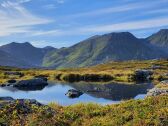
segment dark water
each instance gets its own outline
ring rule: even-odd
[[[119,84],[115,83],[103,84],[85,83],[83,82],[70,84],[70,83],[63,84],[54,82],[48,85],[49,86],[39,88],[35,90],[31,89],[18,89],[11,87],[6,87],[0,88],[0,97],[3,96],[10,96],[14,98],[18,98],[35,99],[42,103],[46,104],[52,102],[56,102],[62,105],[68,105],[77,103],[81,103],[93,102],[101,104],[111,104],[120,102],[121,100],[132,99],[143,99],[147,93],[147,89],[153,88],[153,84],[149,83],[137,84],[130,85],[126,84]],[[64,95],[70,89],[76,89],[81,91],[85,94],[82,95],[78,98],[71,99]],[[96,93],[95,90],[99,90]]]

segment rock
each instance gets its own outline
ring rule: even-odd
[[[0,101],[10,101],[15,100],[11,97],[0,97]]]
[[[129,80],[138,81],[148,81],[152,79],[153,72],[149,70],[136,70],[133,75],[132,73],[129,77]]]
[[[153,65],[152,64],[151,69],[155,70],[156,69],[160,69],[162,67],[159,65]]]
[[[6,86],[13,86],[12,82],[11,84],[7,84]]]
[[[47,76],[43,75],[39,75],[34,77],[36,79],[41,79],[45,81],[48,81]]]
[[[16,87],[35,87],[42,86],[46,86],[49,84],[47,82],[42,79],[30,79],[28,80],[24,80],[20,81],[13,86]]]
[[[55,114],[55,111],[48,106],[46,105],[44,105],[33,99],[16,99],[6,102],[0,103],[0,109],[4,110],[2,109],[5,108],[6,105],[9,106],[10,109],[5,109],[6,112],[8,113],[8,112],[10,113],[14,111],[17,111],[17,113],[27,115],[27,114],[36,112],[36,108],[37,108],[41,107],[43,110],[44,114]]]
[[[27,103],[33,105],[42,106],[42,104],[38,102],[34,99],[16,99],[20,105],[23,105]],[[15,102],[14,100],[13,102]]]
[[[168,73],[165,73],[164,76],[168,76]]]
[[[71,98],[76,98],[82,95],[83,93],[80,91],[73,89],[72,89],[68,90],[68,91],[65,95]]]
[[[158,88],[154,88],[150,90],[149,90],[147,94],[147,96],[152,96],[163,95],[167,95],[168,93],[168,89],[162,89]]]
[[[160,84],[167,85],[168,85],[168,80],[163,80],[165,81],[161,81]]]
[[[8,83],[16,83],[16,80],[12,79],[13,80],[8,80]]]
[[[1,84],[0,86],[3,87],[7,86],[5,85],[7,84]]]

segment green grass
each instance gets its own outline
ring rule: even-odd
[[[7,80],[12,79],[20,80],[25,79],[29,79],[34,77],[35,76],[40,75],[44,75],[48,76],[49,80],[58,80],[57,78],[59,75],[59,79],[62,81],[67,81],[70,79],[65,79],[73,76],[71,75],[77,76],[75,77],[81,76],[79,77],[84,77],[89,74],[93,79],[95,75],[96,76],[99,77],[107,75],[111,77],[112,78],[111,80],[118,82],[128,82],[129,80],[129,75],[134,73],[135,70],[140,69],[150,69],[152,65],[158,65],[162,68],[153,70],[154,74],[153,73],[154,82],[157,83],[162,80],[168,79],[168,77],[163,75],[168,72],[168,61],[166,60],[149,60],[147,61],[134,61],[116,62],[112,62],[95,66],[82,68],[78,68],[62,69],[52,70],[32,69],[21,69],[9,67],[0,67],[0,84],[5,83]],[[7,71],[19,71],[23,73],[25,75],[24,76],[20,78],[18,77],[4,76],[4,72]]]
[[[48,112],[46,107],[39,107],[30,105],[32,112],[24,114],[16,102],[15,106],[5,106],[4,108],[0,108],[0,124],[6,124],[15,126],[20,125],[37,126],[35,125],[51,126],[55,125],[60,126],[118,126],[168,126],[168,97],[166,94],[165,96],[149,97],[144,100],[131,100],[120,103],[122,104],[106,105],[104,106],[92,103],[86,104],[77,104],[69,106],[61,106],[55,103],[50,103],[49,105],[56,113],[52,113]],[[117,62],[113,62],[99,65],[90,67],[80,68],[63,69],[55,70],[29,69],[22,69],[10,67],[0,67],[0,83],[4,83],[11,79],[21,80],[33,78],[35,76],[39,75],[43,75],[48,76],[49,80],[55,80],[59,76],[60,81],[68,81],[73,77],[86,77],[88,74],[92,77],[102,76],[107,75],[113,77],[113,81],[122,82],[128,82],[128,76],[133,73],[137,69],[149,69],[153,65],[158,65],[162,68],[153,70],[154,72],[154,83],[158,84],[157,87],[162,88],[168,88],[158,83],[163,79],[168,79],[164,74],[168,72],[168,61],[164,60],[151,60],[149,61],[137,61]],[[19,71],[25,75],[22,77],[6,75],[4,73],[7,71]]]
[[[123,102],[119,104],[107,105],[104,106],[96,104],[91,103],[87,104],[82,104],[82,103],[69,106],[61,106],[55,103],[50,103],[49,105],[55,112],[56,113],[52,113],[48,112],[46,107],[38,107],[34,106],[31,108],[32,112],[25,115],[14,106],[14,107],[10,109],[10,113],[8,107],[4,107],[6,108],[0,110],[0,123],[6,122],[7,123],[11,125],[20,125],[22,121],[23,125],[33,126],[40,125],[47,126],[51,126],[55,125],[62,126],[167,126],[168,124],[168,96],[158,96],[156,97],[149,97],[144,100],[135,100],[123,101]],[[19,112],[20,114],[17,113]]]

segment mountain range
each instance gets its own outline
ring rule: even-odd
[[[0,65],[14,66],[21,67],[38,67],[42,66],[43,58],[44,57],[46,53],[55,49],[54,47],[48,47],[50,46],[43,48],[37,48],[31,45],[29,42],[21,43],[19,43],[14,42],[1,46],[0,47],[0,59],[4,59],[0,61]],[[10,62],[7,62],[8,61]]]
[[[102,35],[98,35],[91,37],[72,46],[58,49],[48,46],[44,48],[38,48],[33,46],[28,42],[22,43],[18,43],[14,42],[1,46],[0,47],[0,65],[6,66],[27,67],[39,67],[58,68],[77,67],[81,67],[90,66],[107,62],[112,61],[138,60],[143,60],[163,58],[168,58],[168,29],[163,29],[158,32],[146,38],[140,39],[142,38],[137,38],[132,34],[128,32],[124,32],[112,33]]]

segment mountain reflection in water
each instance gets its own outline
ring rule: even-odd
[[[147,89],[149,89],[153,87],[153,84],[149,83],[137,84],[123,84],[115,83],[105,84],[101,84],[79,83],[73,83],[75,84],[71,84],[71,86],[78,90],[82,90],[81,91],[90,95],[94,97],[101,98],[103,98],[117,101],[126,99],[130,99],[133,98],[139,94],[145,94],[147,93]]]
[[[136,98],[134,97],[141,96],[137,98],[144,98],[144,97],[147,92],[147,90],[153,87],[153,84],[150,83],[134,84],[109,83],[103,84],[104,83],[99,84],[86,82],[70,83],[51,82],[48,86],[35,88],[33,87],[29,88],[17,89],[12,87],[8,87],[0,88],[0,96],[10,96],[14,98],[22,98],[35,99],[42,102],[42,103],[57,102],[62,105],[68,105],[81,102],[93,102],[103,104],[109,104],[118,102],[122,100]],[[82,95],[78,98],[73,99],[69,99],[65,94],[70,89],[74,89],[79,90],[85,94]]]

